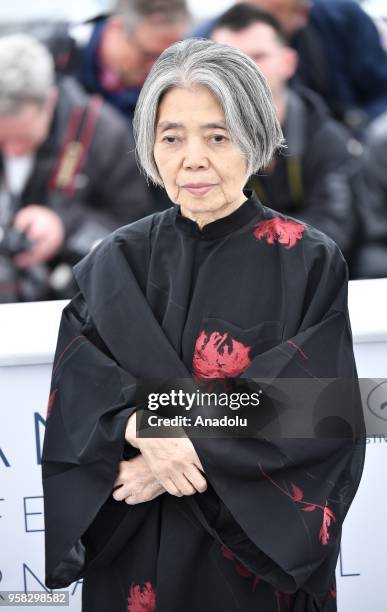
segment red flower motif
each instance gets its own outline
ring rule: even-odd
[[[246,566],[240,563],[238,563],[234,565],[236,572],[241,576],[246,577],[250,577],[254,575]]]
[[[252,591],[254,592],[257,584],[260,582],[260,578],[256,575],[244,565],[236,559],[235,559],[234,554],[229,548],[222,544],[221,547],[221,551],[224,557],[230,560],[235,560],[234,568],[237,573],[241,576],[247,578],[253,578],[252,585]]]
[[[294,501],[299,501],[303,499],[303,494],[302,490],[298,487],[292,482],[291,481],[292,496]]]
[[[319,538],[324,546],[329,542],[329,534],[328,529],[333,519],[334,523],[336,520],[334,515],[332,511],[328,506],[327,501],[326,502],[323,511],[323,521],[322,526],[319,533]]]
[[[279,243],[285,245],[289,249],[295,246],[298,240],[302,240],[302,234],[305,228],[305,226],[292,220],[279,217],[274,217],[274,218],[262,221],[255,225],[254,236],[259,240],[263,238],[266,238],[268,244]]]
[[[232,338],[228,332],[222,334],[216,331],[213,332],[209,335],[203,330],[196,341],[193,359],[193,374],[194,378],[215,378],[238,377],[250,364],[249,351],[252,346],[246,346],[242,343]]]
[[[128,612],[155,612],[156,606],[156,592],[150,581],[147,581],[142,588],[138,585],[131,584],[130,591],[128,599]]]
[[[221,551],[224,557],[231,560],[234,559],[234,555],[232,551],[224,545],[222,543],[221,547]]]
[[[51,393],[49,397],[47,408],[46,417],[47,418],[50,416],[53,406],[58,389],[56,387]]]
[[[291,487],[291,493],[276,482],[265,472],[260,464],[257,464],[263,476],[282,493],[300,505],[301,509],[305,512],[313,512],[318,509],[322,511],[323,515],[323,519],[322,526],[319,533],[319,539],[324,546],[328,543],[330,535],[328,529],[332,521],[336,522],[335,516],[332,510],[328,506],[328,501],[325,502],[325,507],[316,503],[310,502],[303,499],[304,496],[302,490],[292,482],[290,483]]]

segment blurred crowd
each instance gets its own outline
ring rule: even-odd
[[[70,298],[74,291],[71,268],[113,229],[172,205],[163,190],[147,184],[136,163],[132,127],[134,109],[142,85],[154,61],[166,47],[186,37],[204,37],[239,48],[256,62],[270,85],[287,146],[269,165],[249,180],[248,188],[255,190],[263,204],[317,227],[336,241],[346,258],[352,279],[387,277],[387,54],[379,29],[356,0],[254,0],[236,3],[224,13],[194,27],[185,0],[118,0],[110,15],[102,15],[77,26],[61,22],[0,23],[0,303]]]

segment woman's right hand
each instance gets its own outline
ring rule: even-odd
[[[124,501],[130,505],[146,502],[154,499],[166,491],[155,478],[144,458],[140,454],[129,460],[120,461],[117,476],[113,486],[113,498],[117,501]]]
[[[128,420],[125,439],[133,446],[138,448],[155,477],[168,493],[179,497],[204,492],[207,488],[207,482],[202,473],[203,467],[191,441],[183,432],[184,437],[174,438],[156,438],[136,437],[136,416],[134,412]]]

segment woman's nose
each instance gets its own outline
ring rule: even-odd
[[[185,169],[198,169],[207,168],[209,164],[208,159],[206,155],[204,147],[199,144],[190,144],[185,148],[184,156],[183,165]]]

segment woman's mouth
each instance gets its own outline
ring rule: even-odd
[[[185,189],[190,193],[195,196],[204,196],[211,190],[214,185],[212,184],[200,183],[196,183],[198,184],[189,184],[183,185],[184,190]]]

